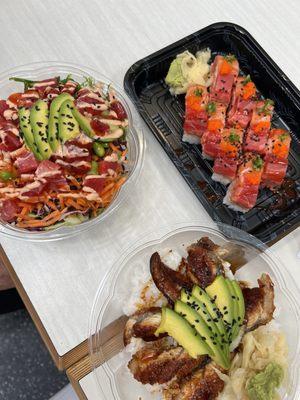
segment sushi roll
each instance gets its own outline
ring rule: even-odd
[[[217,157],[214,163],[212,179],[226,185],[230,183],[235,177],[242,153],[243,131],[244,130],[231,128],[225,128],[221,134],[221,140],[219,148],[219,152]]]
[[[217,55],[211,67],[211,77],[210,96],[210,100],[222,103],[228,106],[230,102],[231,98],[232,89],[238,76],[239,72],[239,64],[237,60],[234,55],[229,55],[225,56]]]
[[[269,136],[268,140],[263,173],[262,178],[262,185],[271,188],[281,185],[286,174],[287,169],[288,165],[288,157],[290,146],[291,141],[291,137],[288,131],[281,129],[272,129]]]
[[[221,134],[225,125],[226,110],[226,106],[224,104],[215,102],[209,102],[206,107],[208,115],[207,128],[203,135],[201,140],[202,148],[202,154],[204,158],[211,159],[215,159],[217,156],[219,151],[219,147],[221,140]]]
[[[271,120],[274,108],[272,100],[268,99],[267,100],[261,101],[256,102],[256,103],[248,130],[246,135],[245,144],[244,148],[246,152],[254,152],[263,155],[265,154],[268,137],[271,125]]]
[[[189,88],[186,95],[185,100],[185,114],[184,127],[183,125],[184,132],[182,140],[189,143],[194,144],[200,144],[200,140],[207,127],[208,114],[207,113],[207,104],[209,98],[207,88],[204,86],[198,85],[194,85]]]
[[[230,185],[224,198],[223,203],[233,210],[245,213],[254,207],[256,203],[260,186],[264,164],[264,162],[260,155],[251,153],[245,153],[242,164],[239,166],[237,176]]]
[[[255,106],[256,88],[249,75],[246,77],[238,77],[232,93],[232,98],[230,106],[227,117],[227,125],[233,127],[240,127],[246,129],[251,119],[254,106]]]

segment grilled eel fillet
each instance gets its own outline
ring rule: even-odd
[[[200,356],[196,359],[192,358],[182,347],[166,345],[162,338],[162,344],[159,348],[154,342],[152,346],[148,345],[135,353],[128,364],[128,367],[136,380],[144,384],[162,384],[168,382],[172,379],[176,378],[181,379],[190,374],[197,368],[202,368],[209,360],[209,356]]]
[[[222,391],[224,387],[224,383],[219,377],[214,368],[221,369],[213,363],[211,362],[203,368],[196,371],[189,376],[182,379],[178,379],[171,384],[170,387],[164,390],[163,395],[164,400],[215,400]]]
[[[266,274],[262,274],[261,278],[257,280],[259,287],[251,288],[243,288],[242,290],[245,302],[245,309],[246,331],[250,331],[256,329],[258,326],[266,324],[272,320],[275,308],[274,301],[274,286],[270,276]]]
[[[137,312],[130,317],[127,322],[124,331],[124,344],[125,346],[130,343],[132,337],[142,338],[145,342],[154,341],[166,335],[162,334],[158,337],[154,335],[155,332],[159,326],[161,321],[161,307],[150,307]]]
[[[266,324],[272,320],[275,308],[274,303],[274,288],[271,278],[266,274],[262,274],[261,278],[258,281],[258,287],[242,289],[245,302],[245,313],[246,331],[250,331],[255,329],[259,326]],[[147,342],[157,340],[165,335],[155,336],[155,330],[159,327],[161,320],[161,309],[158,307],[152,307],[138,312],[131,316],[126,325],[124,332],[124,342],[125,346],[130,343],[132,337],[141,338]]]
[[[194,284],[196,284],[204,288],[213,282],[217,275],[223,272],[222,260],[215,254],[217,247],[211,240],[206,237],[204,237],[187,249],[188,253],[187,259],[182,259],[182,264],[184,267],[184,271],[175,271],[164,264],[157,252],[152,255],[150,261],[150,269],[153,281],[157,287],[165,296],[172,305],[179,297],[182,288],[191,289]]]

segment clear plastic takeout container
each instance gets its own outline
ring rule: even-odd
[[[69,74],[80,83],[84,81],[85,77],[92,77],[97,81],[104,82],[104,89],[110,85],[114,88],[116,95],[126,110],[128,117],[128,128],[127,139],[128,151],[126,168],[128,172],[128,178],[119,191],[109,206],[99,216],[82,223],[78,225],[69,227],[63,226],[50,231],[30,231],[14,227],[7,223],[0,220],[0,234],[17,239],[36,241],[45,241],[58,240],[74,236],[105,220],[110,215],[121,205],[133,189],[137,181],[143,164],[144,146],[144,139],[141,127],[140,119],[131,101],[123,89],[97,71],[90,68],[71,63],[49,62],[51,61],[26,64],[13,69],[8,70],[0,74],[0,99],[6,99],[11,93],[23,91],[23,84],[9,80],[10,77],[20,77],[35,80],[41,80],[57,76],[64,78]]]
[[[300,399],[300,379],[299,375],[300,363],[300,293],[288,271],[264,244],[249,234],[236,228],[222,224],[212,223],[210,228],[193,222],[161,228],[147,235],[137,243],[127,249],[109,271],[101,283],[95,298],[90,318],[89,329],[89,348],[92,361],[93,373],[96,380],[100,398],[104,400],[135,400],[141,398],[145,400],[152,400],[161,398],[157,392],[149,392],[149,385],[145,386],[134,380],[126,365],[130,358],[129,353],[121,352],[109,359],[109,352],[112,346],[107,346],[103,344],[108,338],[103,336],[101,331],[109,324],[123,315],[126,310],[137,281],[145,282],[150,278],[149,263],[150,256],[156,251],[165,253],[168,249],[173,249],[183,255],[187,246],[203,237],[207,236],[219,245],[226,247],[231,250],[233,265],[244,265],[236,271],[237,279],[245,280],[257,287],[257,280],[263,272],[268,273],[274,282],[276,307],[274,318],[279,327],[286,335],[289,348],[288,361],[289,369],[285,383],[280,390],[280,399]],[[102,364],[102,359],[109,360]]]

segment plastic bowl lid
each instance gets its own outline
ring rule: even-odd
[[[116,96],[121,102],[125,108],[128,116],[128,131],[127,135],[128,153],[128,161],[127,165],[128,177],[126,181],[109,206],[97,217],[75,226],[67,227],[60,227],[51,231],[42,231],[36,232],[14,227],[0,220],[0,234],[17,239],[33,241],[49,241],[58,240],[71,237],[89,229],[95,225],[101,223],[121,205],[133,189],[137,181],[140,174],[143,162],[145,144],[143,134],[141,128],[141,121],[131,101],[122,88],[117,85],[97,71],[90,68],[70,63],[50,62],[40,62],[23,65],[0,74],[0,98],[4,99],[14,92],[20,91],[22,84],[13,81],[9,81],[9,77],[17,76],[34,80],[40,80],[55,76],[66,77],[69,73],[76,81],[81,82],[88,76],[92,77],[97,81],[103,82],[106,86],[111,85],[115,90]]]
[[[101,283],[95,298],[89,322],[89,347],[94,374],[99,392],[99,398],[109,400],[113,399],[120,400],[136,399],[140,397],[146,400],[162,398],[156,393],[150,393],[145,386],[134,380],[127,368],[128,358],[125,352],[121,352],[100,366],[98,361],[106,357],[101,332],[103,328],[123,314],[128,305],[136,284],[145,282],[150,278],[149,261],[151,254],[155,251],[165,251],[170,248],[184,254],[185,247],[206,235],[221,246],[232,246],[244,265],[237,273],[238,279],[247,280],[257,287],[257,280],[264,271],[269,274],[274,283],[276,310],[274,314],[274,319],[286,335],[289,348],[288,362],[289,366],[287,384],[279,390],[281,399],[300,399],[300,380],[299,376],[300,360],[300,341],[299,337],[300,323],[300,293],[289,273],[279,261],[265,245],[254,237],[236,228],[222,224],[212,223],[211,227],[203,226],[197,222],[191,222],[162,228],[150,233],[126,250],[109,271]]]

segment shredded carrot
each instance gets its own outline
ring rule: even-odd
[[[35,219],[17,223],[17,226],[27,228],[33,227],[31,228],[46,227],[52,225],[58,221],[61,217],[64,212],[67,211],[67,208],[63,209],[65,210],[59,211],[54,211],[43,219],[41,220],[35,220]]]
[[[123,177],[119,179],[119,180],[115,185],[115,189],[117,190],[123,185],[126,180],[126,177]]]
[[[55,203],[50,200],[47,200],[46,204],[53,210],[57,210],[57,208],[55,204]]]
[[[111,141],[109,144],[109,145],[113,151],[119,152],[121,150],[119,148],[115,146]]]
[[[109,191],[114,187],[115,183],[109,183],[109,184],[105,186],[101,193],[101,195],[103,195]]]
[[[18,206],[23,208],[24,207],[31,207],[33,206],[25,202],[18,202]]]
[[[68,206],[70,206],[78,210],[82,210],[82,206],[77,203],[77,202],[70,198],[66,198],[65,203]]]
[[[87,201],[86,200],[82,198],[78,198],[77,201],[78,204],[82,206],[86,206],[87,205]]]
[[[80,188],[81,186],[79,182],[78,183],[77,179],[72,176],[69,176],[68,178],[71,182],[72,185],[78,187],[76,188]]]

